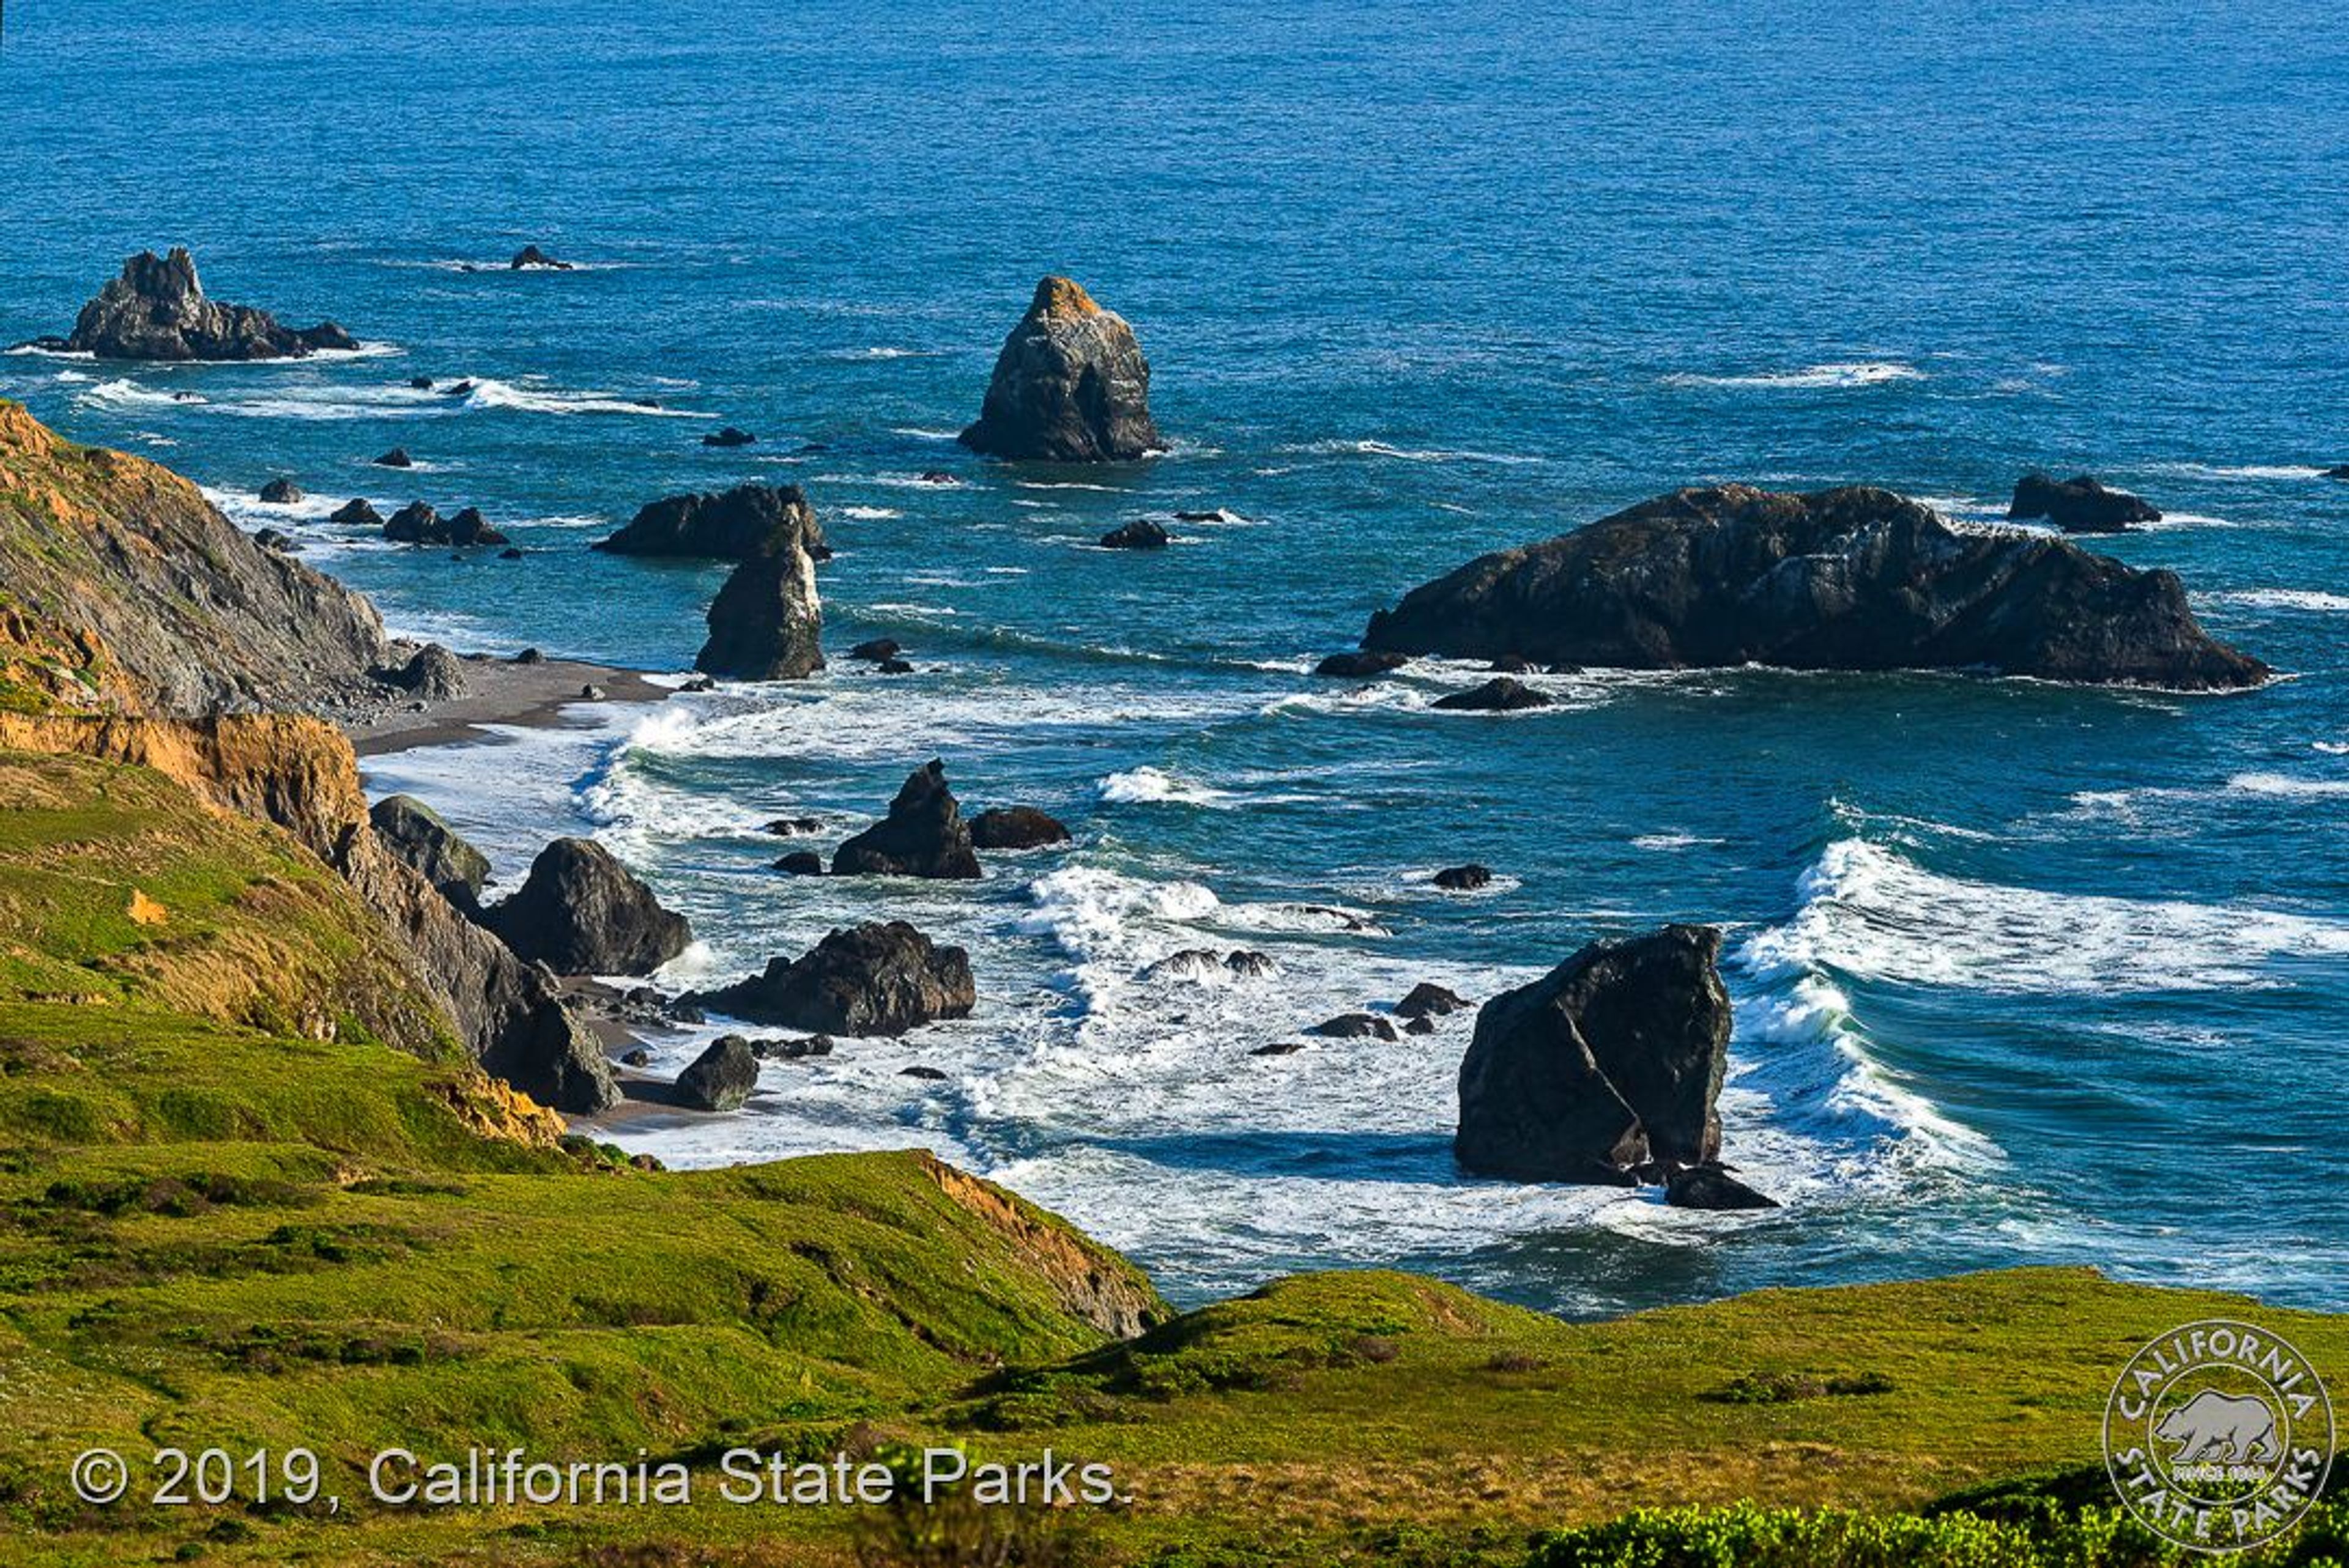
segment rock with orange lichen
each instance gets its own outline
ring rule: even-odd
[[[1127,322],[1097,304],[1081,286],[1066,277],[1048,276],[1040,282],[1029,310],[1006,340],[996,364],[978,419],[960,434],[962,444],[987,455],[1011,459],[1085,462],[1133,460],[1150,455],[1165,445],[1147,407],[1151,370]]]

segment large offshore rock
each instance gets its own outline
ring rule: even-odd
[[[642,556],[704,558],[739,562],[769,549],[781,534],[793,534],[820,560],[824,538],[803,492],[797,486],[777,487],[752,483],[720,493],[690,493],[664,498],[643,506],[626,526],[592,546],[597,551]]]
[[[962,444],[982,453],[1006,459],[1081,462],[1132,460],[1163,449],[1164,442],[1148,409],[1150,368],[1127,322],[1098,305],[1081,286],[1066,277],[1047,276],[1039,283],[1029,310],[1008,337],[998,357],[978,419],[959,435]]]
[[[2065,532],[2121,532],[2137,524],[2162,521],[2162,511],[2138,496],[2108,488],[2094,477],[2085,474],[2059,481],[2044,473],[2032,473],[2016,483],[2008,515],[2011,520],[2047,519]]]
[[[1363,645],[1379,652],[1640,668],[1718,667],[1756,664],[1804,669],[1974,669],[2059,680],[2215,689],[2257,686],[2272,674],[2264,664],[2212,640],[2197,623],[2175,573],[2135,569],[2059,539],[1957,531],[1928,508],[1880,489],[1851,488],[1794,495],[1733,485],[1667,494],[1549,542],[1490,553],[1407,594],[1396,608],[1373,614]]]
[[[332,322],[301,331],[282,326],[266,310],[211,301],[205,295],[189,251],[174,247],[165,258],[146,251],[128,258],[119,277],[109,281],[82,310],[64,346],[104,358],[160,361],[235,361],[303,356],[319,349],[355,349],[358,345]]]
[[[709,638],[696,659],[696,669],[716,677],[756,681],[804,678],[824,666],[821,650],[822,608],[814,569],[821,543],[810,510],[796,490],[767,491],[755,500],[739,490],[730,494],[741,500],[724,520],[712,521],[698,531],[705,543],[731,543],[749,531],[748,522],[732,521],[737,512],[755,519],[763,531],[731,572],[708,612]],[[695,536],[694,524],[680,521],[674,536],[681,541]]]

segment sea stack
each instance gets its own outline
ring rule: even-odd
[[[1722,935],[1710,926],[1671,925],[1640,938],[1590,944],[1537,982],[1494,997],[1483,1006],[1460,1071],[1456,1156],[1466,1171],[1519,1181],[1631,1185],[1637,1171],[1701,1167],[1718,1160],[1722,1132],[1715,1103],[1723,1079],[1732,1023],[1731,1004],[1716,967]]]
[[[824,666],[820,646],[822,610],[814,570],[821,543],[812,513],[797,490],[759,492],[758,487],[746,487],[723,498],[688,498],[731,501],[755,492],[764,496],[752,510],[766,530],[729,576],[708,612],[709,638],[696,659],[696,669],[711,676],[752,681],[802,679]],[[736,542],[730,524],[712,525],[702,547]],[[683,542],[696,531],[683,523],[676,535]],[[621,538],[645,521],[639,518]]]
[[[969,824],[961,818],[958,802],[947,784],[941,759],[933,759],[909,775],[882,821],[844,841],[835,852],[831,870],[834,875],[894,875],[947,880],[971,880],[982,875]]]
[[[2178,577],[2166,570],[2137,570],[2059,538],[1958,531],[1930,509],[1883,489],[1853,487],[1797,495],[1733,485],[1678,490],[1547,542],[1490,553],[1408,593],[1395,609],[1373,614],[1362,643],[1371,652],[1646,669],[1763,665],[1815,670],[1966,669],[2068,682],[2132,684],[2181,690],[2240,689],[2261,685],[2273,673],[2262,663],[2211,639],[2196,621]]]
[[[1030,306],[1000,349],[978,419],[960,434],[961,444],[984,454],[1007,459],[1071,462],[1125,461],[1143,458],[1164,445],[1148,408],[1150,368],[1127,322],[1097,304],[1081,285],[1063,276],[1047,276],[1038,284]]]
[[[591,547],[602,552],[654,557],[703,558],[739,562],[763,552],[782,531],[794,531],[818,561],[826,554],[823,532],[802,491],[796,486],[778,487],[749,483],[721,493],[687,493],[665,498],[644,505],[626,526]]]
[[[72,334],[58,346],[110,359],[154,361],[242,361],[305,356],[319,349],[351,350],[359,346],[346,331],[330,322],[301,331],[282,326],[267,311],[207,300],[189,251],[174,247],[165,258],[145,251],[128,258],[119,277],[109,282],[79,315]]]

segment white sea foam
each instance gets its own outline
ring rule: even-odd
[[[2233,480],[2284,480],[2323,478],[2327,470],[2318,466],[2301,464],[2261,464],[2219,465],[2193,462],[2152,464],[2153,470],[2201,478]]]
[[[2236,775],[2229,780],[2228,789],[2236,793],[2296,798],[2319,798],[2349,795],[2349,779],[2306,779],[2266,772],[2248,772]]]
[[[2349,612],[2349,595],[2312,589],[2271,588],[2228,591],[2198,596],[2217,603],[2267,609],[2284,609],[2320,613]]]
[[[192,393],[177,393],[148,386],[125,378],[118,378],[100,383],[75,395],[77,404],[89,407],[126,408],[190,407],[203,405],[208,399]]]
[[[834,509],[840,516],[863,521],[878,521],[893,519],[902,516],[900,511],[891,508],[865,505],[848,505]]]
[[[605,415],[706,419],[715,416],[667,407],[648,407],[641,402],[620,398],[605,392],[554,388],[530,377],[515,383],[484,377],[474,381],[472,389],[460,400],[474,408],[520,411],[560,416]]]
[[[1237,803],[1231,795],[1147,765],[1112,774],[1103,779],[1099,787],[1100,799],[1110,804],[1145,804],[1164,802],[1219,808]]]
[[[1865,840],[1845,839],[1829,845],[1801,882],[1802,908],[1793,920],[1751,937],[1742,953],[1755,975],[1790,980],[1830,969],[1856,978],[2011,995],[2093,994],[2260,987],[2283,983],[2271,967],[2277,958],[2349,955],[2349,926],[2309,916],[2248,906],[2059,893],[1943,876]]]
[[[1544,464],[1549,459],[1537,456],[1459,449],[1405,447],[1373,438],[1331,438],[1307,443],[1288,445],[1277,449],[1282,451],[1323,456],[1360,456],[1423,463],[1464,463],[1510,466]]]
[[[1914,366],[1896,361],[1826,362],[1795,369],[1726,375],[1673,374],[1662,378],[1670,386],[1785,389],[1853,388],[1925,380],[1926,373]]]

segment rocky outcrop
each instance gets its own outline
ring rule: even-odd
[[[1715,1103],[1725,1070],[1732,1008],[1716,968],[1721,934],[1710,927],[1673,925],[1638,939],[1591,944],[1537,982],[1495,996],[1483,1006],[1459,1074],[1458,1161],[1470,1172],[1522,1181],[1629,1183],[1639,1167],[1694,1167],[1715,1161],[1722,1135]]]
[[[1319,661],[1313,672],[1316,676],[1348,678],[1374,678],[1392,672],[1409,663],[1409,655],[1393,653],[1359,651],[1330,655]]]
[[[1371,1038],[1395,1043],[1401,1037],[1391,1020],[1375,1014],[1356,1012],[1338,1016],[1304,1030],[1307,1034],[1333,1038]]]
[[[2064,532],[2121,532],[2137,524],[2159,521],[2163,515],[2159,510],[2135,494],[2108,489],[2094,477],[2084,474],[2062,481],[2034,471],[2016,483],[2008,515],[2011,520],[2048,519]]]
[[[1030,807],[994,808],[979,812],[969,820],[970,840],[975,848],[984,850],[1021,851],[1070,841],[1072,836],[1064,825],[1043,811]]]
[[[825,541],[812,509],[800,488],[746,484],[724,492],[674,495],[647,504],[622,529],[592,547],[600,552],[640,556],[698,558],[740,562],[782,546],[793,539],[817,559]]]
[[[404,448],[395,448],[381,454],[371,460],[374,466],[402,469],[412,469],[415,465],[414,460]]]
[[[1150,519],[1140,519],[1123,524],[1102,534],[1097,542],[1102,548],[1119,550],[1154,550],[1167,548],[1172,542],[1170,534],[1164,526]]]
[[[365,498],[355,498],[341,506],[329,515],[328,521],[340,526],[362,527],[380,530],[386,521],[374,506]]]
[[[1475,892],[1488,886],[1494,878],[1490,868],[1473,862],[1440,870],[1433,874],[1433,882],[1438,889],[1448,892]]]
[[[228,521],[186,480],[142,459],[64,441],[12,402],[0,400],[0,577],[9,599],[0,609],[0,654],[17,652],[0,673],[13,707],[40,705],[188,717],[223,712],[317,709],[357,697],[389,652],[380,619],[366,600],[288,556],[264,547]]]
[[[156,361],[237,361],[305,356],[319,349],[352,350],[358,345],[332,322],[301,331],[283,327],[267,311],[212,301],[205,296],[190,253],[176,247],[164,258],[144,251],[128,259],[119,278],[109,281],[83,310],[62,346],[104,358]]]
[[[1007,339],[996,363],[978,419],[959,435],[962,444],[978,452],[1004,459],[1079,462],[1132,460],[1163,449],[1164,441],[1148,410],[1150,368],[1125,321],[1098,305],[1081,285],[1065,277],[1049,276],[1039,283],[1030,308]]]
[[[688,921],[662,907],[650,889],[606,850],[591,841],[566,837],[554,841],[538,856],[520,891],[488,912],[487,923],[519,956],[563,975],[647,974],[683,952],[692,938]]]
[[[691,998],[707,1008],[759,1024],[832,1035],[895,1036],[936,1020],[967,1016],[976,1003],[976,991],[967,953],[958,946],[940,946],[908,923],[871,923],[829,934],[815,949],[796,961],[777,957],[759,975]]]
[[[675,1087],[679,1102],[691,1109],[719,1113],[740,1109],[758,1086],[758,1057],[750,1040],[737,1034],[719,1037],[678,1077]]]
[[[1781,1204],[1727,1172],[1716,1163],[1671,1171],[1665,1179],[1666,1202],[1671,1206],[1720,1211],[1755,1211],[1779,1208]]]
[[[1396,1006],[1398,1016],[1412,1020],[1441,1016],[1466,1009],[1472,1006],[1469,1001],[1448,988],[1431,982],[1423,982],[1415,985]]]
[[[522,248],[511,261],[510,271],[533,270],[574,271],[573,263],[552,257],[534,242]]]
[[[291,479],[281,477],[269,481],[263,486],[258,494],[258,500],[264,504],[280,505],[295,505],[305,499],[305,493],[299,485]]]
[[[508,545],[508,536],[491,525],[478,508],[469,507],[446,519],[429,504],[415,500],[396,512],[383,524],[383,537],[393,542],[460,548]]]
[[[1433,707],[1443,710],[1510,712],[1553,706],[1554,698],[1507,676],[1500,676],[1472,689],[1449,695],[1433,702]]]
[[[745,559],[732,570],[707,613],[709,636],[696,658],[695,669],[715,677],[753,681],[802,679],[824,667],[820,645],[822,613],[813,559],[798,535],[780,530],[768,549]]]
[[[2193,617],[2181,582],[2168,571],[2138,571],[2058,539],[1957,531],[1928,508],[1882,490],[1854,488],[1796,495],[1727,485],[1669,494],[1553,541],[1485,555],[1372,616],[1364,642],[1370,651],[1492,659],[1516,654],[1547,663],[1634,668],[1720,667],[1755,664],[1807,669],[1973,669],[2066,681],[2142,684],[2178,689],[2240,688],[2265,681],[2268,666],[2209,638]]]
[[[391,855],[419,873],[461,912],[471,916],[480,913],[480,900],[492,871],[487,858],[462,838],[431,808],[409,795],[392,795],[376,802],[368,813],[377,838]]]
[[[975,879],[982,874],[969,826],[961,819],[958,803],[947,785],[941,760],[934,759],[910,775],[882,821],[844,841],[834,853],[832,869],[834,875],[894,875],[939,879]]]

